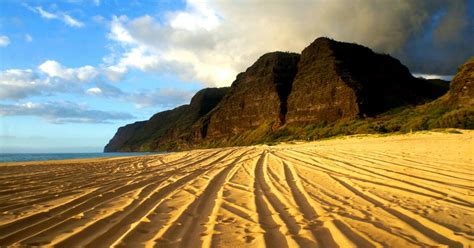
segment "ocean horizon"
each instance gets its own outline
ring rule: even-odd
[[[103,152],[91,153],[83,152],[85,153],[0,153],[0,162],[23,162],[36,161],[59,160],[71,159],[92,158],[113,157],[128,156],[141,156],[153,154],[159,154],[159,152],[113,152],[107,153]]]

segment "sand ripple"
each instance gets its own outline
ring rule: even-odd
[[[0,165],[0,245],[56,246],[63,247],[81,246],[96,247],[120,246],[181,247],[418,247],[438,246],[463,247],[474,246],[474,179],[473,174],[474,152],[474,132],[465,131],[461,134],[434,133],[381,137],[356,137],[290,145],[243,147],[192,151],[152,156],[4,164]]]

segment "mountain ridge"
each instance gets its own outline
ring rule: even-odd
[[[386,54],[377,54],[369,48],[357,44],[336,41],[328,38],[318,38],[300,53],[276,52],[264,54],[244,72],[238,74],[230,87],[205,89],[198,92],[189,104],[155,114],[150,120],[122,126],[103,150],[107,152],[116,151],[146,151],[181,150],[202,147],[214,147],[234,145],[245,145],[292,139],[314,139],[341,134],[406,131],[405,123],[391,123],[397,119],[413,118],[402,116],[408,112],[414,115],[413,120],[426,114],[420,106],[431,105],[436,107],[423,107],[431,111],[441,107],[430,103],[449,98],[450,106],[444,113],[460,107],[467,108],[463,121],[471,117],[472,97],[472,74],[467,73],[448,91],[449,85],[436,80],[427,80],[413,77],[407,68],[396,59]],[[459,99],[454,96],[465,92]],[[473,70],[470,62],[467,71]],[[454,102],[463,102],[458,107]],[[340,125],[346,126],[341,130]]]

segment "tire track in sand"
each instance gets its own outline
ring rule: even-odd
[[[115,213],[115,214],[104,219],[99,220],[80,232],[57,244],[58,246],[67,247],[79,244],[83,240],[87,240],[86,244],[90,247],[105,246],[110,246],[118,241],[134,227],[134,223],[143,219],[147,213],[163,200],[168,195],[173,192],[174,192],[192,180],[206,172],[208,168],[218,163],[235,151],[232,150],[223,154],[216,158],[212,162],[193,171],[173,182],[157,188],[155,191],[150,192],[148,196],[132,205],[129,205],[124,211]],[[110,225],[110,219],[116,219],[118,221],[112,225]],[[100,234],[101,230],[106,230],[106,231]],[[174,174],[174,171],[169,173],[169,175]]]
[[[411,226],[419,232],[437,243],[447,245],[450,247],[469,247],[470,241],[462,237],[455,235],[453,231],[443,226],[441,226],[429,220],[403,209],[399,207],[390,207],[390,204],[381,198],[374,195],[368,192],[363,192],[350,184],[347,179],[338,178],[334,176],[330,176],[336,181],[356,195],[373,204],[377,207],[379,207],[395,217]]]
[[[0,246],[87,246],[91,247],[114,246],[139,247],[143,246],[214,247],[421,247],[435,246],[468,247],[474,243],[473,180],[469,177],[468,162],[474,161],[466,141],[474,140],[474,132],[466,132],[465,139],[458,141],[459,136],[423,135],[393,138],[389,137],[368,139],[367,143],[359,138],[289,145],[223,148],[139,157],[124,158],[0,165]],[[443,137],[451,141],[448,146]]]
[[[169,226],[161,237],[157,237],[156,242],[157,246],[178,246],[183,247],[202,246],[203,242],[200,237],[203,232],[206,231],[206,225],[214,223],[216,216],[216,212],[222,203],[222,193],[224,184],[228,181],[228,178],[232,177],[238,168],[238,162],[245,156],[245,152],[226,165],[215,175],[210,179],[201,195],[199,195],[173,223],[173,225]],[[212,242],[208,239],[204,240],[207,245]],[[212,236],[212,233],[207,233],[206,236]],[[207,230],[212,232],[214,230]]]
[[[344,236],[339,238],[337,243],[342,247],[377,247],[373,243],[356,231],[353,230],[340,220],[334,220],[332,224],[328,224],[333,228],[328,228],[324,227],[322,222],[318,222],[313,221],[318,217],[318,215],[313,206],[317,207],[316,203],[310,204],[310,198],[307,194],[293,166],[287,162],[281,161],[284,167],[286,180],[291,189],[292,195],[300,210],[303,214],[306,220],[310,221],[309,225],[314,237],[323,239],[322,246],[327,247],[333,243],[337,242],[332,239],[331,233],[335,234],[339,232]],[[323,209],[318,206],[318,212],[322,213]],[[347,239],[347,242],[343,241]]]

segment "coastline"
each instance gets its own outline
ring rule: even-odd
[[[0,165],[4,163],[27,162],[52,161],[77,160],[78,159],[97,159],[101,158],[122,157],[126,157],[143,156],[157,154],[163,154],[167,152],[115,152],[111,153],[101,152],[96,153],[0,153]]]

